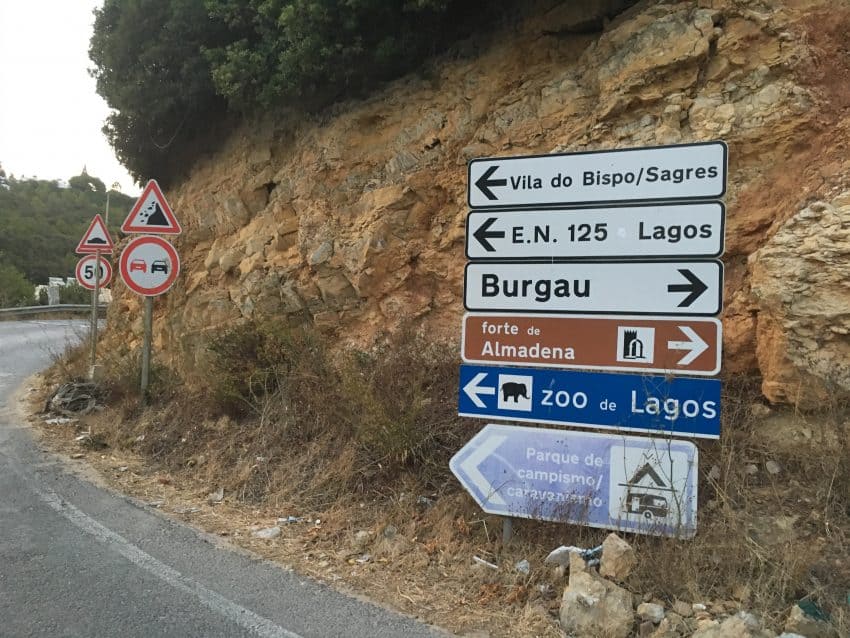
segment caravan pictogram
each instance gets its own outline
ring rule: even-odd
[[[696,483],[697,453],[695,447],[680,449],[669,446],[662,440],[656,440],[652,446],[634,447],[626,445],[613,445],[610,453],[609,514],[611,518],[651,527],[661,525],[676,528],[695,528],[696,510]]]

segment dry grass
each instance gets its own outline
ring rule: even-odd
[[[478,425],[456,417],[458,361],[453,347],[430,344],[412,332],[397,336],[374,352],[335,355],[314,335],[282,331],[275,325],[252,325],[219,336],[212,344],[209,388],[188,388],[157,405],[139,409],[131,357],[115,357],[111,387],[112,405],[87,426],[105,438],[113,453],[87,453],[123,489],[170,504],[191,502],[201,508],[192,521],[320,579],[348,586],[458,632],[487,628],[493,636],[558,636],[556,613],[565,582],[562,574],[541,564],[548,551],[561,544],[594,546],[608,533],[583,527],[523,520],[515,522],[513,542],[502,546],[500,518],[482,514],[448,471],[448,458],[470,438]],[[778,630],[793,603],[808,599],[830,614],[840,635],[850,635],[850,609],[846,602],[850,573],[850,410],[838,400],[817,414],[797,414],[782,410],[760,410],[757,379],[725,379],[722,440],[700,443],[700,523],[693,541],[626,535],[639,552],[639,566],[625,585],[638,594],[650,593],[663,603],[678,600],[707,603],[715,610],[751,609],[762,615]],[[289,514],[320,522],[285,526],[283,537],[271,543],[251,538],[250,529]],[[359,529],[373,533],[366,545],[355,548],[353,537]],[[206,495],[223,486],[225,503],[207,504]],[[498,572],[474,565],[472,555],[501,565]],[[531,573],[523,576],[512,567],[521,558],[531,561]],[[172,387],[179,384],[167,370],[156,373]],[[131,465],[131,473],[115,473],[116,464]],[[766,470],[768,460],[779,464],[777,475]],[[216,364],[215,347],[223,358]],[[370,560],[356,562],[366,552]]]

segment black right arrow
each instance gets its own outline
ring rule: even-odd
[[[487,169],[475,183],[475,184],[488,199],[493,200],[499,199],[490,189],[490,187],[497,186],[507,186],[507,179],[497,179],[491,180],[489,179],[498,168],[498,166],[492,166]]]
[[[689,284],[669,284],[667,287],[668,292],[676,293],[677,292],[683,292],[690,293],[685,299],[678,304],[678,307],[688,307],[702,295],[707,290],[708,286],[688,269],[678,269],[676,270],[688,280]]]
[[[490,239],[503,238],[506,236],[505,231],[496,231],[488,232],[489,228],[497,221],[497,217],[490,217],[472,234],[484,248],[487,252],[492,252],[496,250],[488,240]]]

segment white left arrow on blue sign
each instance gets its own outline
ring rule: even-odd
[[[485,402],[481,400],[480,396],[496,395],[496,388],[492,386],[484,386],[478,385],[488,377],[487,373],[480,373],[474,376],[463,388],[463,391],[473,402],[476,406],[482,409],[486,407]]]
[[[478,488],[482,494],[487,495],[488,501],[494,505],[502,506],[506,504],[495,487],[480,471],[479,465],[493,454],[509,437],[502,435],[494,434],[486,437],[481,443],[459,466],[464,473],[468,476],[474,486]]]

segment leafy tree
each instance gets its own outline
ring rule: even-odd
[[[422,66],[430,56],[445,51],[454,42],[503,15],[507,8],[525,6],[517,0],[105,0],[103,7],[95,10],[94,32],[89,51],[98,92],[113,110],[103,129],[121,161],[140,182],[152,176],[167,184],[190,169],[192,161],[222,139],[237,118],[283,107],[312,110],[324,108],[336,100],[365,93],[383,81]]]
[[[2,262],[14,266],[32,283],[46,283],[49,276],[72,276],[78,257],[73,253],[76,246],[95,214],[104,210],[106,195],[87,186],[83,189],[63,188],[53,181],[8,179],[7,188],[0,188],[0,251],[4,256]],[[111,220],[110,231],[115,238],[124,215],[132,206],[134,198],[113,191],[110,195]],[[69,178],[68,182],[103,184],[98,178],[86,175]]]
[[[273,106],[283,100],[306,98],[321,103],[343,96],[361,93],[381,80],[394,77],[416,66],[458,35],[457,25],[462,25],[460,4],[482,7],[482,2],[453,3],[448,0],[420,0],[416,2],[401,0],[338,0],[319,2],[311,0],[207,0],[207,6],[213,16],[225,22],[239,38],[224,47],[207,50],[216,88],[232,105],[242,109]]]
[[[84,170],[82,174],[77,176],[71,177],[68,181],[70,187],[79,190],[86,192],[92,192],[105,193],[106,191],[103,181],[98,178],[90,176]]]
[[[90,42],[89,56],[95,65],[91,72],[97,83],[97,91],[115,112],[107,118],[104,130],[119,159],[140,182],[154,176],[166,183],[169,177],[179,172],[185,150],[198,138],[208,133],[210,125],[220,121],[224,111],[224,102],[214,91],[208,62],[201,50],[205,48],[221,46],[225,41],[223,27],[210,20],[202,0],[106,0],[101,8],[95,10],[94,33]]]
[[[9,307],[32,305],[34,301],[34,287],[17,268],[10,264],[0,263],[0,307],[4,308]]]

